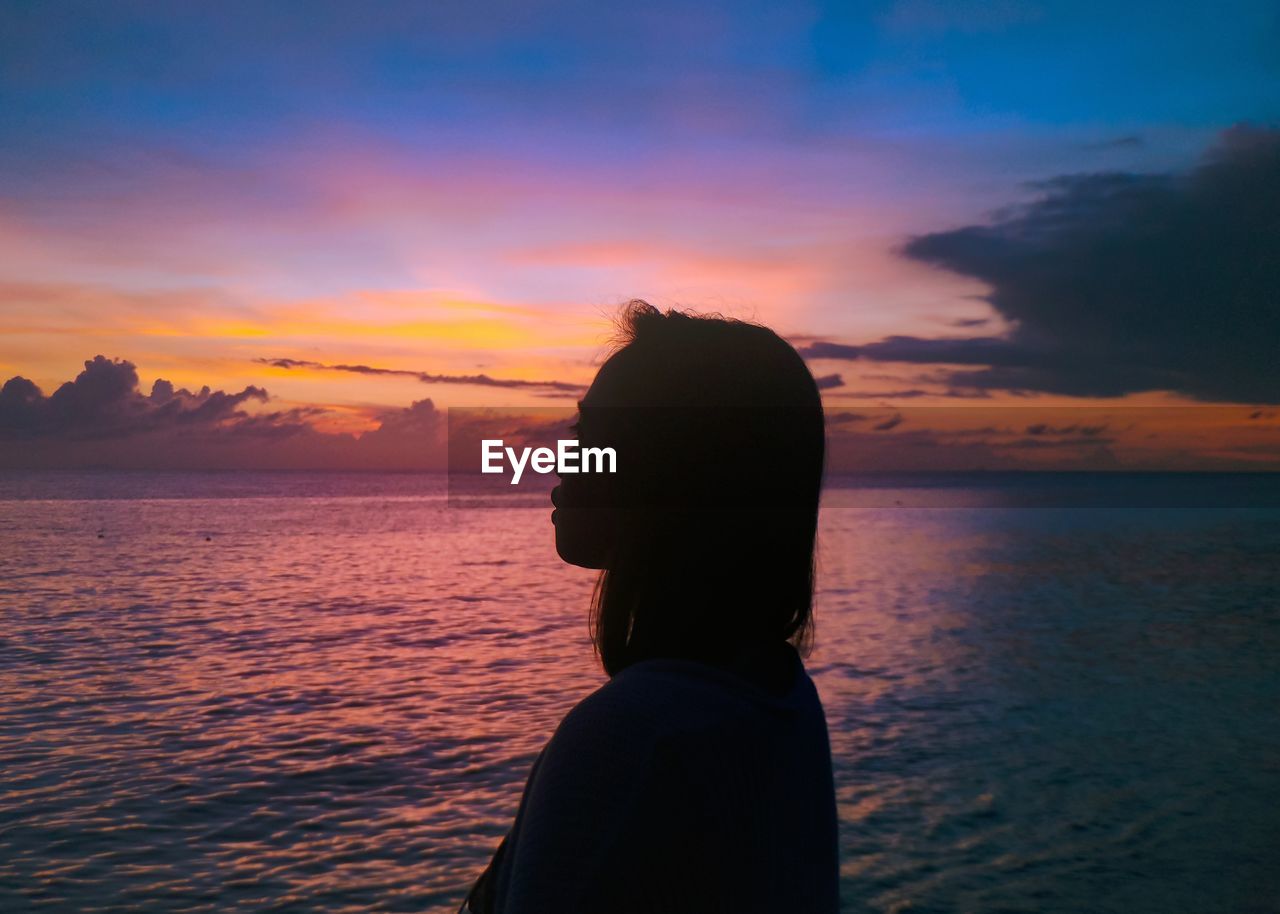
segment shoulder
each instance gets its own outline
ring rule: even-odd
[[[608,771],[618,776],[632,777],[677,735],[716,715],[711,706],[716,700],[714,687],[700,681],[695,672],[662,662],[644,662],[624,670],[578,702],[562,719],[545,748],[542,764],[544,768]]]
[[[556,732],[555,740],[572,742],[606,740],[635,747],[643,743],[659,742],[731,723],[804,713],[820,706],[811,682],[798,662],[793,688],[784,696],[772,695],[734,673],[702,663],[675,659],[653,659],[639,662],[625,669],[581,701],[566,715]]]
[[[617,676],[578,702],[562,719],[533,766],[517,818],[519,858],[525,868],[534,857],[550,867],[545,858],[580,860],[586,853],[599,854],[601,846],[611,844],[647,804],[646,798],[654,793],[655,779],[660,779],[665,740],[661,716],[643,686]],[[572,852],[562,850],[567,843],[575,848]],[[562,848],[551,855],[547,848]]]
[[[548,746],[549,751],[598,748],[634,748],[657,737],[662,727],[663,718],[662,709],[666,702],[661,684],[653,681],[651,677],[620,674],[602,685],[577,703],[565,716],[556,729]]]
[[[664,729],[677,717],[679,710],[707,702],[725,694],[724,684],[716,681],[721,674],[701,664],[680,661],[651,660],[640,662],[622,671],[579,702],[564,718],[560,728],[573,733],[586,729],[653,731]]]
[[[666,658],[641,661],[625,669],[576,704],[560,723],[547,746],[546,754],[579,765],[608,761],[616,770],[632,770],[652,760],[664,747],[684,751],[701,742],[740,733],[753,734],[763,739],[774,733],[778,739],[810,730],[825,732],[825,717],[815,688],[797,656],[791,686],[785,694],[773,694],[731,671],[698,662]]]

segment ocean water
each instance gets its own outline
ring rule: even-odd
[[[366,474],[140,474],[104,473],[0,475],[0,911],[452,911],[510,822],[531,760],[568,707],[603,681],[591,655],[585,618],[593,574],[557,562],[545,506],[473,509],[449,505],[440,477]],[[840,816],[844,910],[852,912],[1278,912],[1280,900],[1280,510],[1233,500],[1196,507],[1135,505],[1014,506],[998,478],[974,489],[954,480],[933,496],[882,485],[874,505],[830,506],[822,514],[816,649],[808,661],[830,721]]]

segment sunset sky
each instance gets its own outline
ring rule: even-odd
[[[1274,3],[895,2],[843,4],[716,2],[593,3],[0,3],[0,380],[18,377],[0,393],[0,465],[410,467],[447,406],[573,404],[608,348],[611,311],[630,298],[761,320],[795,343],[823,383],[827,405],[902,446],[981,440],[981,466],[1021,466],[1050,450],[1063,466],[1280,469],[1280,12]]]

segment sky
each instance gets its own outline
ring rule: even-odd
[[[981,467],[1280,468],[1280,229],[1280,11],[1274,3],[756,2],[48,3],[0,1],[0,380],[0,465],[432,467],[447,407],[572,405],[608,350],[612,313],[629,298],[762,321],[796,344],[822,382],[829,413],[871,417],[847,422],[849,469],[878,466],[918,451],[929,465],[945,450]]]

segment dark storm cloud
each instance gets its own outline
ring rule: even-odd
[[[0,388],[0,438],[111,438],[179,428],[212,428],[231,423],[240,423],[250,418],[239,408],[249,400],[267,401],[267,391],[251,385],[237,393],[210,390],[207,386],[197,393],[174,389],[171,383],[157,379],[149,396],[140,393],[136,367],[129,361],[108,359],[100,355],[85,362],[85,368],[74,380],[68,381],[47,397],[31,380],[13,377]],[[273,425],[297,425],[301,417],[286,413],[275,413]],[[263,425],[264,417],[254,418],[255,427]]]
[[[529,389],[562,393],[580,393],[586,390],[586,386],[557,380],[538,381],[511,379],[497,379],[484,374],[464,375],[437,374],[412,370],[382,368],[364,365],[328,364],[312,361],[287,358],[257,358],[255,362],[285,369],[303,368],[377,376],[397,376],[410,377],[427,384],[458,384],[513,389]]]
[[[1280,130],[1238,127],[1227,130],[1198,166],[1184,174],[1105,173],[1061,176],[1036,185],[1042,195],[1032,203],[1000,212],[989,223],[919,236],[903,247],[907,257],[986,282],[991,290],[986,299],[1012,327],[1008,335],[942,339],[896,336],[859,346],[817,340],[800,350],[807,359],[858,359],[976,367],[948,372],[943,380],[954,388],[1109,397],[1150,390],[1168,390],[1206,401],[1280,403],[1280,379],[1276,351],[1280,336]]]

